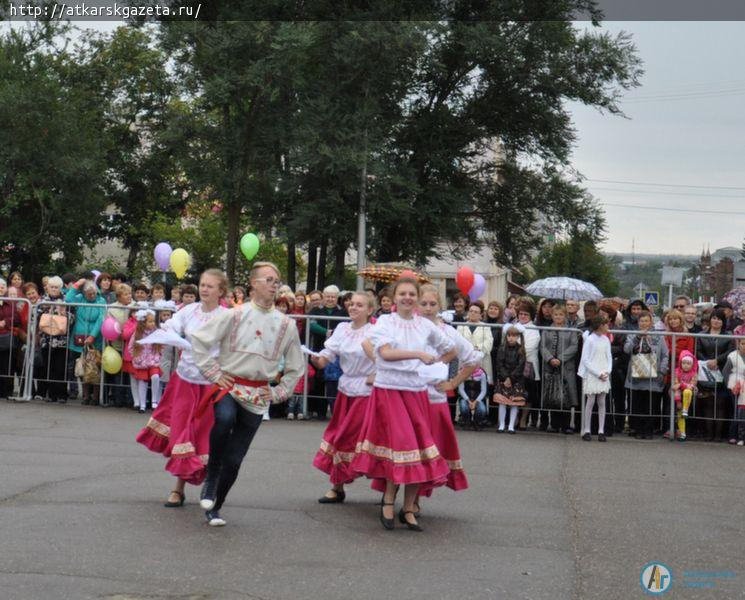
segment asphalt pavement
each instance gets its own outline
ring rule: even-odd
[[[378,523],[379,497],[362,479],[349,487],[344,505],[318,505],[317,500],[327,489],[326,477],[311,466],[325,423],[272,421],[262,424],[221,515],[229,522],[225,528],[208,528],[198,504],[198,488],[187,487],[187,505],[176,510],[161,507],[174,482],[163,470],[164,460],[133,441],[147,418],[127,409],[4,402],[0,404],[0,600],[103,598],[111,600],[158,599],[471,599],[626,599],[647,597],[639,582],[643,565],[655,561],[665,564],[673,576],[668,598],[745,598],[745,448],[693,442],[638,441],[616,436],[604,444],[580,441],[580,437],[528,432],[510,436],[492,430],[458,433],[470,488],[458,493],[442,489],[422,505],[422,534],[399,527],[389,533]]]

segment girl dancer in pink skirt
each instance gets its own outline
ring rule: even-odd
[[[322,441],[313,463],[315,467],[328,474],[333,488],[319,499],[319,503],[342,503],[345,499],[344,483],[351,483],[359,475],[351,470],[351,462],[354,457],[357,439],[361,430],[374,375],[373,347],[366,340],[372,326],[369,322],[374,306],[371,298],[367,293],[359,292],[352,296],[347,312],[353,321],[340,323],[325,343],[319,357],[312,357],[311,361],[317,368],[322,369],[338,357],[343,374],[339,380],[338,394],[334,406],[333,415],[323,435]]]
[[[413,278],[401,278],[395,283],[393,291],[397,312],[380,317],[370,333],[370,341],[375,350],[376,362],[375,380],[352,463],[352,469],[372,479],[385,479],[386,489],[381,504],[380,521],[386,529],[394,529],[394,506],[398,485],[405,484],[404,503],[398,519],[411,530],[422,531],[415,518],[415,500],[421,485],[427,488],[445,484],[450,472],[446,461],[440,453],[431,431],[426,379],[418,371],[423,364],[429,365],[441,359],[446,362],[452,359],[455,344],[432,322],[414,313],[419,297],[419,286]],[[435,349],[437,355],[426,352],[427,348]]]
[[[438,290],[433,285],[424,285],[420,292],[419,313],[434,323],[455,345],[456,357],[459,362],[459,371],[453,380],[429,382],[428,388],[429,406],[432,433],[436,443],[450,470],[447,481],[447,486],[456,491],[466,489],[469,485],[462,465],[458,443],[447,402],[446,392],[457,388],[459,384],[467,379],[479,366],[484,355],[479,351],[453,328],[438,318],[438,312],[441,308]],[[431,496],[432,488],[421,487],[419,492],[419,496]],[[430,348],[430,353],[435,350]]]
[[[203,394],[213,384],[203,376],[195,365],[191,350],[184,349],[181,354],[176,372],[171,377],[160,402],[146,425],[137,436],[136,440],[153,452],[162,453],[167,459],[166,470],[177,477],[177,484],[165,503],[165,507],[179,507],[184,505],[184,490],[186,482],[196,485],[201,484],[205,477],[209,448],[209,437],[214,419],[213,411],[204,411],[198,416],[196,411]],[[210,268],[201,275],[199,287],[200,302],[186,305],[164,324],[165,328],[181,335],[189,341],[192,333],[226,309],[219,304],[228,293],[228,280],[222,271]]]

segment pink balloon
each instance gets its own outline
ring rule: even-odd
[[[121,325],[115,318],[111,316],[107,316],[104,320],[101,329],[102,335],[106,340],[111,341],[115,340],[119,338],[122,332]]]
[[[468,293],[471,302],[473,302],[483,295],[486,289],[486,282],[483,276],[479,274],[474,274],[474,281],[472,286]]]

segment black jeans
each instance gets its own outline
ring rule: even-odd
[[[215,422],[210,434],[210,451],[207,469],[207,477],[217,482],[215,510],[219,509],[223,504],[228,493],[237,478],[241,464],[256,433],[262,421],[262,415],[252,413],[243,408],[228,394],[221,399],[214,407]]]
[[[655,422],[659,418],[660,392],[649,390],[631,390],[632,411],[636,414],[636,432],[643,435],[652,435]]]
[[[12,356],[9,349],[8,351],[0,351],[0,397],[8,397],[12,393],[13,385],[13,377],[12,358],[15,358],[15,351]]]

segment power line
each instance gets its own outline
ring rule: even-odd
[[[678,197],[683,196],[703,198],[713,198],[737,200],[743,200],[743,196],[732,196],[717,194],[695,193],[684,192],[641,190],[643,189],[636,190],[615,188],[593,187],[592,190],[621,193],[629,193],[639,195],[656,195],[673,196]]]
[[[638,103],[651,102],[681,100],[698,99],[725,97],[740,95],[745,93],[745,88],[733,88],[726,90],[716,90],[684,93],[672,94],[663,94],[655,96],[631,96],[623,99],[622,103]]]
[[[654,182],[640,182],[613,180],[590,179],[586,180],[602,183],[620,184],[629,185],[637,185],[661,187],[688,188],[707,189],[713,189],[734,190],[745,191],[745,187],[718,186],[712,185],[700,185],[678,184],[669,184]]]
[[[685,209],[654,206],[631,205],[618,203],[611,203],[603,202],[602,204],[605,206],[619,207],[631,209],[650,210],[670,212],[683,213],[708,214],[711,215],[728,215],[745,216],[745,212],[739,211],[722,211],[698,209]]]

